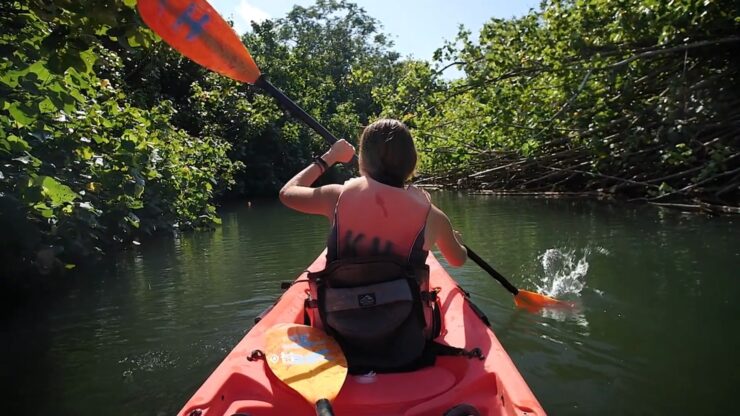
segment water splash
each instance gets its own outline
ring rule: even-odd
[[[564,249],[552,248],[547,250],[537,258],[542,268],[542,274],[539,278],[539,282],[535,283],[539,292],[555,298],[565,295],[579,295],[585,286],[586,282],[586,278],[589,268],[588,258],[592,251],[590,248],[583,249],[580,254],[574,249]],[[596,251],[601,254],[609,252],[599,246]]]
[[[581,336],[590,336],[589,324],[579,298],[587,282],[586,277],[589,270],[589,258],[593,255],[610,255],[608,249],[598,246],[581,249],[555,248],[548,249],[537,257],[538,269],[531,274],[534,278],[530,280],[539,293],[561,300],[572,302],[574,307],[569,309],[555,308],[544,308],[539,312],[541,316],[560,322],[572,322],[580,329],[576,332]],[[588,288],[603,297],[604,292],[593,288]],[[558,342],[554,337],[549,341]]]

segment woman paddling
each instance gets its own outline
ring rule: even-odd
[[[341,184],[334,184],[313,188],[309,186],[336,162],[348,163],[356,153],[353,146],[344,140],[338,141],[324,154],[286,183],[280,192],[280,199],[287,206],[300,212],[326,216],[332,224],[327,243],[327,267],[324,271],[310,275],[314,299],[319,300],[312,324],[322,326],[341,343],[350,364],[350,371],[396,371],[411,370],[429,364],[433,359],[427,348],[440,329],[435,323],[435,293],[428,288],[428,270],[424,264],[429,250],[436,245],[449,264],[459,266],[465,262],[467,253],[458,233],[454,231],[447,216],[431,202],[427,193],[413,186],[405,185],[416,167],[417,153],[409,130],[402,122],[391,119],[381,119],[366,127],[360,137],[359,168],[361,176]]]

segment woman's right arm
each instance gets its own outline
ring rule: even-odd
[[[314,188],[310,186],[325,170],[316,163],[312,163],[287,182],[280,191],[279,196],[282,203],[288,207],[303,213],[323,215],[331,221],[334,209],[342,189],[341,185],[333,184]],[[348,163],[354,155],[354,147],[344,140],[339,140],[321,157],[328,168],[337,162]]]
[[[451,223],[447,215],[434,205],[432,205],[429,217],[429,224],[434,237],[434,242],[437,246],[442,254],[450,265],[456,267],[462,266],[467,258],[467,250],[464,246],[459,232],[453,230]]]

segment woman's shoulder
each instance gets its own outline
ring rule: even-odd
[[[407,188],[407,191],[418,198],[422,200],[431,204],[431,197],[428,192],[421,188],[417,187],[413,185],[409,185]]]
[[[343,183],[343,186],[354,185],[355,185],[367,182],[366,178],[363,176],[357,176],[359,177],[354,177],[347,180]]]

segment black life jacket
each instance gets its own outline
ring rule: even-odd
[[[312,300],[306,304],[315,306],[311,318],[313,325],[322,327],[339,342],[348,360],[350,371],[354,373],[369,371],[384,372],[410,371],[433,363],[434,357],[425,353],[430,342],[439,335],[441,319],[435,293],[429,289],[429,269],[425,262],[428,252],[423,249],[425,225],[431,204],[426,193],[411,187],[406,189],[388,186],[365,177],[347,181],[336,206],[334,224],[327,243],[327,265],[325,270],[308,274]]]

